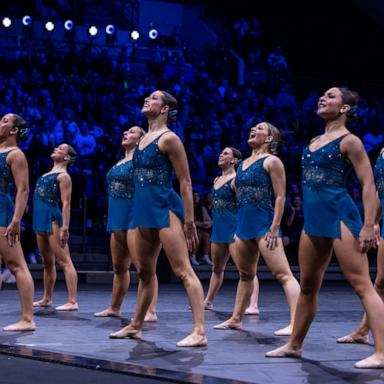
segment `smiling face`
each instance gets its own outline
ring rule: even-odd
[[[350,105],[344,103],[343,96],[341,92],[338,88],[334,87],[329,89],[319,98],[318,103],[317,115],[326,120],[330,120],[338,118],[340,114],[344,114],[349,111]]]
[[[218,162],[218,166],[224,169],[226,169],[236,164],[236,160],[232,150],[231,149],[227,147],[228,148],[224,148],[222,152],[219,156]]]
[[[17,133],[17,129],[15,129],[14,124],[14,118],[13,114],[10,113],[3,116],[0,121],[0,138],[3,139],[7,138],[13,132]]]
[[[140,127],[136,126],[130,128],[126,131],[123,134],[122,143],[121,141],[122,146],[126,149],[130,149],[135,147],[135,146],[140,140],[142,136],[142,131]]]
[[[148,118],[153,119],[157,117],[162,114],[168,115],[167,114],[167,110],[168,112],[169,107],[164,105],[163,96],[162,92],[160,91],[155,91],[150,95],[146,98],[145,98],[143,106],[141,110],[144,115]]]
[[[56,163],[61,163],[68,162],[71,158],[72,157],[68,154],[69,148],[67,144],[63,143],[64,144],[61,144],[57,147],[54,150],[51,155],[51,159]]]
[[[248,141],[246,142],[253,148],[254,148],[262,146],[263,144],[267,144],[273,140],[273,136],[271,135],[270,134],[268,126],[265,122],[262,122],[251,128]]]

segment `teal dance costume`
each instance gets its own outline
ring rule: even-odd
[[[236,176],[235,183],[237,191],[237,199],[239,205],[236,236],[243,240],[249,240],[262,237],[269,231],[273,220],[274,212],[273,202],[274,200],[274,193],[269,174],[263,167],[265,159],[270,156],[266,156],[257,160],[245,170],[243,170],[243,162],[239,165]],[[281,236],[280,230],[278,235]]]
[[[382,209],[382,218],[381,233],[381,237],[384,238],[384,162],[383,153],[382,151],[377,159],[374,170],[375,180],[376,186],[378,193]]]
[[[347,179],[352,169],[352,165],[344,155],[340,152],[340,144],[342,140],[346,135],[343,135],[320,148],[314,151],[310,151],[308,146],[304,149],[302,157],[302,180],[303,200],[304,222],[304,231],[309,235],[317,237],[341,238],[340,222],[343,222],[349,229],[355,238],[358,238],[362,225],[362,221],[358,210],[347,190]]]
[[[110,232],[120,230],[124,231],[134,229],[133,210],[133,202],[135,189],[134,184],[134,172],[132,162],[131,160],[114,165],[107,174],[108,194],[108,210],[107,231]]]
[[[14,212],[14,204],[12,200],[10,195],[13,184],[13,177],[9,166],[6,161],[8,154],[15,149],[12,149],[6,152],[0,153],[0,227],[6,227],[11,223]]]
[[[172,187],[173,167],[168,157],[161,152],[158,146],[158,142],[161,136],[170,131],[166,131],[141,150],[137,146],[133,156],[134,177],[135,183],[134,206],[134,223],[136,227],[155,228],[159,228],[170,227],[169,211],[171,211],[182,221],[184,221],[184,216],[183,205],[180,196],[174,191]]]
[[[212,187],[213,207],[212,211],[213,229],[211,237],[211,241],[217,243],[225,243],[229,244],[234,242],[234,235],[236,231],[237,213],[237,206],[236,195],[231,186],[232,178],[225,183],[220,187],[216,189]]]
[[[36,233],[52,233],[52,222],[55,221],[59,227],[62,227],[62,215],[60,207],[59,209],[60,191],[59,184],[57,180],[58,175],[64,172],[56,172],[43,175],[37,180],[33,198],[33,228]]]

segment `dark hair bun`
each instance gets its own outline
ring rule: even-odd
[[[18,135],[18,139],[21,141],[26,141],[28,137],[29,129],[26,127],[22,127],[24,128],[19,128]]]
[[[179,110],[175,108],[170,110],[169,109],[168,116],[169,121],[174,122],[175,122],[177,117],[178,111]]]

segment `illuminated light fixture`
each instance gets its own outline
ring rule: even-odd
[[[22,23],[24,26],[28,26],[31,25],[32,21],[31,17],[28,15],[24,16],[22,19]]]
[[[88,30],[89,35],[93,37],[97,35],[98,31],[98,30],[95,26],[91,26]]]
[[[5,28],[6,28],[10,27],[12,23],[10,18],[9,17],[5,17],[2,19],[2,23]]]
[[[158,36],[158,31],[155,29],[151,29],[149,32],[149,38],[153,40],[157,38]]]
[[[115,29],[114,25],[110,25],[112,24],[108,25],[107,25],[105,29],[106,34],[109,35],[113,35],[115,33]]]
[[[138,40],[140,36],[140,33],[136,30],[134,30],[130,33],[132,34],[130,35],[133,40]]]
[[[66,31],[71,31],[73,29],[74,25],[73,21],[71,20],[66,20],[64,23],[64,27]]]
[[[52,32],[53,31],[55,27],[53,22],[50,21],[46,22],[45,27],[45,28],[48,32]]]

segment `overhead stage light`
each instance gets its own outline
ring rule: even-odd
[[[47,23],[46,21],[45,27],[48,32],[52,32],[53,31],[55,27],[53,22],[49,21]]]
[[[151,29],[149,32],[149,38],[153,40],[157,38],[158,36],[158,31],[155,29]]]
[[[130,35],[133,40],[138,40],[140,36],[140,33],[136,30],[134,30],[130,33],[132,34]]]
[[[28,15],[27,15],[23,17],[22,20],[22,24],[25,26],[29,26],[31,24],[32,20],[30,16]]]
[[[6,28],[10,27],[12,23],[10,18],[9,17],[5,17],[2,19],[2,23],[5,28]]]
[[[97,35],[98,31],[98,30],[95,26],[91,26],[88,30],[88,33],[91,34],[89,35],[93,37]]]
[[[114,25],[110,25],[112,24],[108,25],[107,26],[105,30],[105,31],[107,35],[111,35],[115,33],[115,29]]]
[[[71,31],[73,29],[74,25],[73,21],[71,20],[66,20],[64,24],[64,27],[66,31]]]

